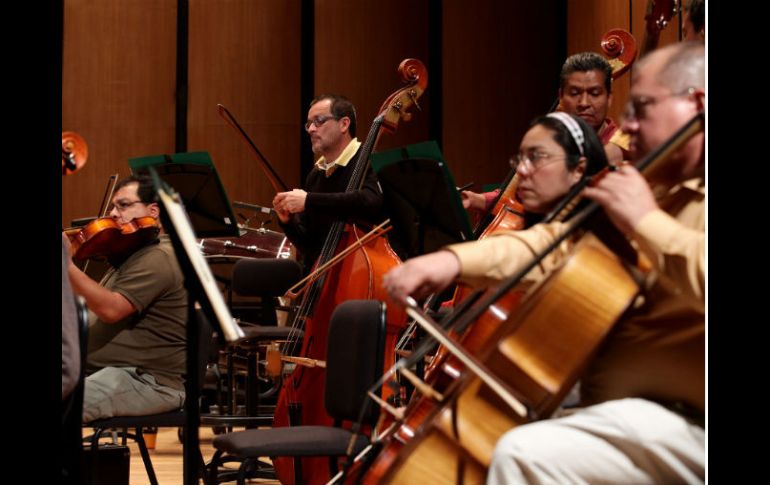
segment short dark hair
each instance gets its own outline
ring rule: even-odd
[[[338,120],[344,117],[348,117],[350,120],[350,124],[348,130],[352,138],[356,136],[356,110],[354,105],[349,99],[341,95],[333,94],[321,94],[312,100],[310,104],[311,108],[316,103],[327,99],[331,101],[330,112]]]
[[[705,22],[705,0],[690,0],[688,3],[686,8],[689,12],[690,19],[696,32],[700,32],[704,28]]]
[[[604,85],[607,93],[611,93],[612,85],[612,68],[607,60],[602,56],[594,52],[588,51],[575,54],[567,58],[562,67],[560,75],[560,88],[564,89],[568,77],[575,72],[587,72],[597,70],[604,74]]]
[[[143,175],[132,175],[122,179],[116,183],[114,190],[116,192],[120,189],[132,183],[138,183],[137,194],[142,203],[147,204],[156,202],[156,195],[152,181],[150,177]]]
[[[587,159],[584,177],[596,174],[608,165],[606,153],[602,144],[594,128],[581,118],[572,115],[568,115],[578,123],[585,138],[583,154]],[[530,127],[541,125],[554,132],[553,138],[565,151],[567,155],[566,164],[568,169],[574,169],[578,164],[581,156],[579,148],[575,140],[563,122],[557,118],[545,116],[537,117],[531,124]]]

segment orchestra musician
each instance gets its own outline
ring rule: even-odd
[[[74,292],[84,297],[89,309],[89,333],[83,411],[83,422],[114,416],[155,414],[181,408],[185,395],[183,381],[186,359],[187,294],[183,284],[183,277],[168,236],[162,235],[130,254],[113,256],[109,260],[112,267],[98,284],[70,261],[67,270]],[[149,216],[158,219],[160,208],[155,200],[150,178],[130,176],[116,183],[110,216],[119,223],[126,224],[137,218]]]
[[[626,158],[628,147],[628,138],[619,130],[617,125],[607,114],[612,102],[612,67],[604,57],[594,52],[582,52],[570,56],[563,64],[560,75],[560,87],[558,92],[559,104],[558,110],[580,117],[595,129],[607,154],[608,161],[614,164]],[[464,207],[474,213],[485,213],[490,210],[499,193],[500,188],[490,192],[480,193],[469,191],[462,191],[461,196]]]
[[[77,385],[80,375],[80,350],[79,333],[74,296],[67,274],[68,262],[67,237],[63,235],[62,248],[62,401],[69,396]]]
[[[305,273],[309,271],[319,255],[330,228],[337,220],[358,219],[369,222],[381,222],[382,194],[373,170],[369,166],[362,188],[345,192],[362,145],[356,137],[356,111],[352,102],[343,96],[332,94],[324,94],[317,97],[311,102],[305,127],[310,139],[314,155],[319,156],[305,181],[304,188],[278,193],[273,200],[273,205],[285,234],[300,250]]]
[[[580,407],[563,411],[561,416],[515,427],[498,440],[486,483],[696,483],[705,479],[705,215],[705,135],[700,133],[672,155],[665,171],[656,171],[657,178],[647,180],[632,166],[624,165],[584,191],[584,195],[602,205],[611,222],[630,239],[655,267],[643,285],[643,294],[619,322],[583,375]],[[631,152],[636,160],[661,144],[705,107],[705,54],[702,42],[683,42],[654,51],[636,65],[622,129],[631,136]],[[412,259],[386,275],[384,285],[395,301],[402,301],[408,295],[419,297],[445,287],[455,279],[476,284],[493,284],[513,274],[564,229],[561,223],[539,224],[528,230],[505,233],[474,242],[453,245],[435,253]],[[527,276],[531,279],[540,279],[548,267],[567,257],[567,242]]]

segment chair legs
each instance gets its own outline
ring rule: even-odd
[[[120,432],[123,436],[122,441],[125,446],[126,438],[131,438],[136,442],[140,452],[147,475],[151,485],[158,485],[158,480],[154,470],[141,426],[136,426],[134,434],[128,432],[126,427]],[[108,428],[95,428],[91,440],[91,446],[95,454],[98,447],[99,440]],[[198,477],[206,480],[206,466],[200,448],[197,455],[198,467]]]
[[[276,479],[274,470],[270,464],[262,461],[257,457],[251,457],[243,459],[236,456],[229,455],[225,456],[223,450],[217,450],[206,468],[206,479],[205,481],[207,485],[217,485],[222,482],[227,482],[236,479],[238,484],[245,483],[246,478],[271,479]],[[229,469],[220,471],[219,466],[229,462],[241,462],[238,469]]]
[[[153,466],[151,461],[142,430],[142,426],[137,426],[136,429],[135,441],[137,442],[147,473],[148,477],[150,481],[151,485],[158,485],[157,477],[156,477]]]

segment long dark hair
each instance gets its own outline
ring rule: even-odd
[[[583,176],[589,176],[597,173],[607,166],[608,162],[604,148],[595,130],[582,119],[572,115],[568,115],[579,125],[584,136],[583,149],[583,154],[586,158],[586,169]],[[567,155],[566,162],[567,168],[571,170],[578,165],[581,153],[576,141],[564,123],[560,120],[546,115],[537,118],[531,123],[530,128],[541,125],[554,132],[553,138],[565,151]]]
[[[564,150],[566,154],[565,164],[569,170],[573,170],[579,163],[581,156],[586,157],[586,166],[580,181],[599,172],[608,165],[608,160],[603,146],[594,128],[580,118],[566,113],[560,113],[569,117],[576,122],[582,132],[583,138],[582,146],[583,150],[582,155],[578,143],[563,121],[557,118],[546,115],[537,118],[531,123],[530,128],[539,125],[543,126],[553,132],[553,138]],[[525,217],[526,228],[543,220],[546,215],[527,213]],[[568,219],[587,204],[588,200],[582,200],[570,213],[565,219]]]

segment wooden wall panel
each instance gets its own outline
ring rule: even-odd
[[[647,37],[645,17],[648,0],[567,0],[567,49],[568,55],[587,50],[600,51],[600,39],[603,34],[612,28],[622,28],[632,33],[636,40],[640,52]],[[613,104],[610,109],[610,116],[619,122],[630,88],[631,70],[616,81],[613,87]],[[658,46],[663,46],[680,40],[680,16],[677,12],[660,36]]]
[[[570,16],[568,33],[561,32],[558,20],[563,0],[496,2],[490,0],[471,5],[466,2],[442,2],[442,72],[429,72],[432,82],[442,81],[442,103],[443,152],[458,182],[498,183],[508,171],[507,162],[532,118],[545,112],[555,98],[566,37],[570,39],[569,53],[600,35],[609,21],[592,7],[584,9],[587,20]],[[217,115],[216,102],[228,106],[289,185],[300,184],[300,140],[303,136],[300,96],[300,0],[224,0],[216,1],[190,1],[188,150],[209,150],[231,199],[269,206],[274,192],[240,140]],[[88,140],[92,158],[84,171],[64,181],[63,220],[92,214],[101,198],[107,175],[119,168],[127,174],[126,158],[174,151],[176,43],[176,0],[134,0],[99,2],[67,0],[65,8],[63,128],[80,132]],[[430,0],[315,0],[315,60],[314,83],[316,93],[337,92],[348,95],[359,108],[359,139],[364,137],[383,99],[400,86],[395,67],[405,57],[416,57],[428,64]],[[379,150],[429,139],[430,83],[421,103],[425,112],[416,112],[413,121],[401,125],[395,137],[383,136]],[[615,6],[613,17],[629,17],[625,9]],[[598,0],[600,6],[613,2]]]
[[[559,60],[559,34],[556,20],[559,1],[526,2],[486,2],[444,2],[443,77],[443,154],[458,184],[473,182],[479,184],[500,183],[509,170],[508,159],[517,151],[520,140],[532,119],[548,110],[557,95]]]
[[[62,126],[64,130],[76,131],[85,138],[89,149],[88,162],[82,170],[62,180],[62,225],[67,226],[73,218],[96,215],[109,174],[120,172],[122,177],[129,174],[127,158],[173,151],[174,141],[176,0],[126,0],[107,2],[68,0],[64,5],[64,18]]]
[[[363,141],[380,106],[388,96],[402,86],[396,69],[402,60],[410,57],[419,59],[427,65],[428,61],[428,0],[393,0],[386,2],[375,0],[316,0],[315,5],[315,86],[316,94],[331,92],[348,96],[356,106],[358,119],[357,137]],[[428,135],[428,120],[427,113],[431,106],[426,92],[419,101],[425,112],[417,112],[410,122],[402,122],[394,136],[383,135],[376,151],[426,140]],[[430,90],[430,77],[438,74],[429,72],[428,90]]]
[[[602,36],[611,29],[622,28],[634,34],[638,44],[642,41],[631,29],[631,9],[630,0],[569,0],[567,4],[567,56],[580,52],[591,51],[602,53],[600,44]],[[630,70],[613,83],[613,101],[609,112],[609,116],[619,122],[623,108],[630,86]]]
[[[275,191],[251,154],[234,130],[229,127],[217,113],[217,103],[221,103],[231,111],[282,179],[292,187],[300,183],[300,150],[298,141],[303,130],[300,108],[300,1],[244,0],[217,1],[192,0],[190,6],[188,146],[189,151],[207,150],[212,157],[231,201],[241,201],[270,207]]]

